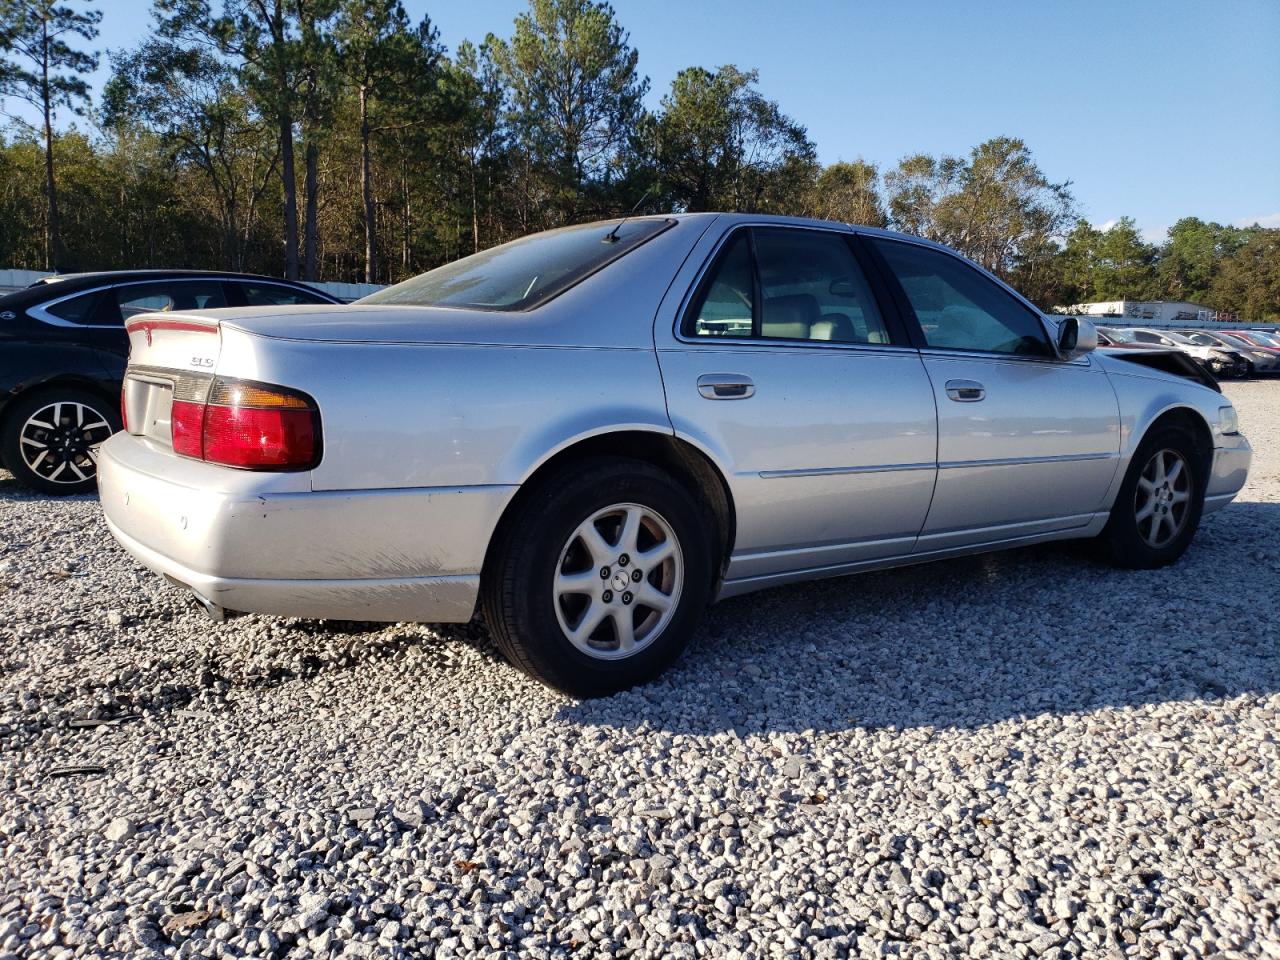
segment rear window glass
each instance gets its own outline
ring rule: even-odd
[[[544,302],[675,224],[671,220],[637,219],[622,223],[604,222],[564,228],[526,237],[459,260],[367,296],[358,303],[427,306],[437,305],[481,309],[524,310]]]

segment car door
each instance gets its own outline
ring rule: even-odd
[[[949,251],[924,244],[873,236],[868,238],[921,352],[938,410],[938,475],[936,491],[915,552],[1002,541],[1083,526],[1108,507],[1105,500],[1119,462],[1120,430],[1118,403],[1108,378],[1093,357],[1060,360],[1041,314],[989,276]]]
[[[654,335],[674,431],[709,453],[726,475],[736,509],[737,527],[728,580],[762,577],[910,553],[927,512],[935,475],[936,423],[931,388],[919,356],[892,314],[877,300],[848,230],[742,225],[705,239],[716,245],[699,280],[673,289],[681,306],[670,326],[658,323]]]

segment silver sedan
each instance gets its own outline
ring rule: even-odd
[[[1121,567],[1159,567],[1179,558],[1205,512],[1227,505],[1243,485],[1252,454],[1230,403],[1208,384],[1180,377],[1144,356],[1103,355],[1087,320],[1052,323],[1013,290],[949,249],[908,236],[828,222],[746,215],[692,214],[583,225],[539,234],[460,260],[346,306],[217,310],[145,315],[129,322],[131,354],[122,404],[127,426],[100,450],[100,486],[108,527],[126,549],[220,616],[227,611],[366,620],[466,621],[479,609],[511,662],[575,696],[614,691],[656,674],[684,648],[708,602],[775,585],[1055,540],[1091,537]]]

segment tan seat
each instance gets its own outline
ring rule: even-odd
[[[796,294],[769,298],[763,301],[761,336],[768,338],[799,339],[804,340],[811,339],[813,325],[820,317],[819,304],[812,294]]]

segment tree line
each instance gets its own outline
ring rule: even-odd
[[[308,279],[390,282],[535,230],[634,212],[721,210],[789,214],[889,227],[951,244],[1044,306],[1110,299],[1189,299],[1253,319],[1280,318],[1280,230],[1180,220],[1160,244],[1147,243],[1128,218],[1100,231],[1083,219],[1069,182],[1052,182],[1019,138],[994,137],[961,156],[914,154],[883,170],[863,160],[822,165],[805,127],[762,92],[756,72],[732,64],[682,69],[652,111],[645,106],[650,88],[628,34],[609,5],[597,0],[532,0],[507,33],[446,49],[429,18],[412,23],[400,0],[154,0],[152,28],[134,49],[110,52],[110,77],[94,102],[84,80],[102,56],[93,46],[102,14],[92,0],[0,0],[0,96],[28,102],[38,122],[13,119],[0,141],[0,262],[20,267],[66,270],[159,266],[231,268]],[[54,120],[67,112],[83,119],[60,132]]]

